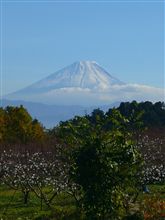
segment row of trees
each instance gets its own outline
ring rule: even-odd
[[[47,137],[51,134],[55,133],[54,131],[58,129],[63,123],[53,129],[49,130],[49,132],[45,131],[43,127],[40,122],[36,119],[32,119],[31,115],[27,111],[22,105],[19,107],[15,107],[9,106],[4,109],[0,107],[0,143],[12,143],[10,144],[19,143],[24,144],[32,142],[38,142],[40,143]],[[163,102],[158,102],[154,104],[150,102],[144,102],[138,103],[134,101],[130,103],[129,102],[121,103],[117,110],[125,117],[129,120],[129,124],[127,128],[137,133],[142,127],[165,127],[165,106]],[[91,115],[86,115],[84,118],[88,119],[94,126],[97,122],[97,118],[100,117],[100,119],[104,125],[103,128],[109,130],[111,129],[112,124],[105,119],[110,116],[113,110],[114,109],[110,109],[105,113],[99,109],[95,109]],[[76,119],[69,120],[73,122]],[[139,123],[137,126],[136,119]]]
[[[60,156],[60,148],[56,148],[56,152],[41,152],[31,153],[27,152],[21,153],[17,152],[11,150],[7,152],[5,151],[1,153],[0,160],[0,177],[1,183],[5,184],[10,188],[15,191],[21,191],[24,205],[28,203],[30,193],[33,192],[41,201],[41,206],[43,201],[49,208],[53,200],[59,193],[65,189],[68,184],[68,178],[67,171],[68,167],[65,161],[62,160]],[[48,189],[45,192],[45,187]]]

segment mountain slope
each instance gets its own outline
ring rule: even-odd
[[[71,88],[92,89],[90,90],[99,89],[106,89],[115,84],[116,84],[120,85],[125,84],[112,76],[96,63],[97,62],[91,61],[79,61],[81,62],[76,62],[54,73],[43,79],[24,89],[20,91],[24,93],[28,92],[32,93],[45,92],[56,89],[65,88]]]
[[[37,102],[54,105],[76,105],[87,106],[106,105],[112,103],[112,102],[129,101],[135,100],[140,101],[147,101],[145,100],[153,101],[164,100],[164,89],[156,88],[144,85],[132,84],[127,84],[122,82],[111,75],[94,61],[79,61],[81,62],[76,62],[66,67],[31,85],[25,88],[14,93],[8,95],[3,98],[14,100],[23,100]]]

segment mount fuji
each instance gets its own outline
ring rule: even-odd
[[[100,66],[94,61],[80,61],[72,64],[60,70],[37,82],[23,89],[7,95],[3,98],[10,100],[20,100],[36,102],[40,102],[44,104],[55,105],[66,105],[95,106],[105,105],[110,104],[114,102],[127,101],[137,100],[138,101],[160,101],[164,100],[164,89],[143,85],[125,83],[116,78],[110,74]]]
[[[53,127],[61,121],[65,121],[77,115],[91,114],[92,110],[98,107],[104,111],[119,105],[120,102],[136,100],[137,101],[164,101],[164,90],[162,89],[144,85],[124,83],[110,74],[96,63],[93,61],[79,61],[81,62],[76,62],[62,69],[31,85],[23,89],[7,95],[1,101],[3,107],[10,105],[17,106],[22,104],[29,112],[33,117],[38,119],[42,124],[48,128]]]

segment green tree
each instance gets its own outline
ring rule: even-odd
[[[117,108],[123,116],[127,117],[129,118],[134,111],[134,114],[139,114],[137,113],[143,112],[142,120],[145,126],[150,127],[154,127],[152,126],[159,127],[165,126],[165,112],[164,103],[162,102],[156,102],[154,105],[153,103],[148,101],[144,102],[137,103],[136,101],[131,101],[133,102],[122,102],[118,108]],[[108,112],[108,113],[111,112],[111,108]]]
[[[71,123],[64,127],[71,130],[73,135],[72,144],[76,143],[76,147],[73,150],[72,157],[73,161],[70,172],[72,180],[77,184],[78,184],[83,192],[82,205],[86,213],[88,219],[120,219],[120,217],[125,215],[128,211],[130,202],[134,200],[137,195],[139,183],[139,173],[142,163],[141,156],[130,136],[126,136],[123,128],[124,124],[128,122],[117,110],[113,110],[111,116],[106,119],[109,123],[110,120],[113,125],[110,132],[105,130],[104,131],[101,119],[96,117],[97,122],[95,125],[91,124],[86,118],[79,119],[76,125]]]

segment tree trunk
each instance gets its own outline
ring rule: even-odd
[[[26,204],[28,204],[29,192],[30,191],[25,191],[27,190],[23,191],[24,197],[24,204],[28,205]]]

